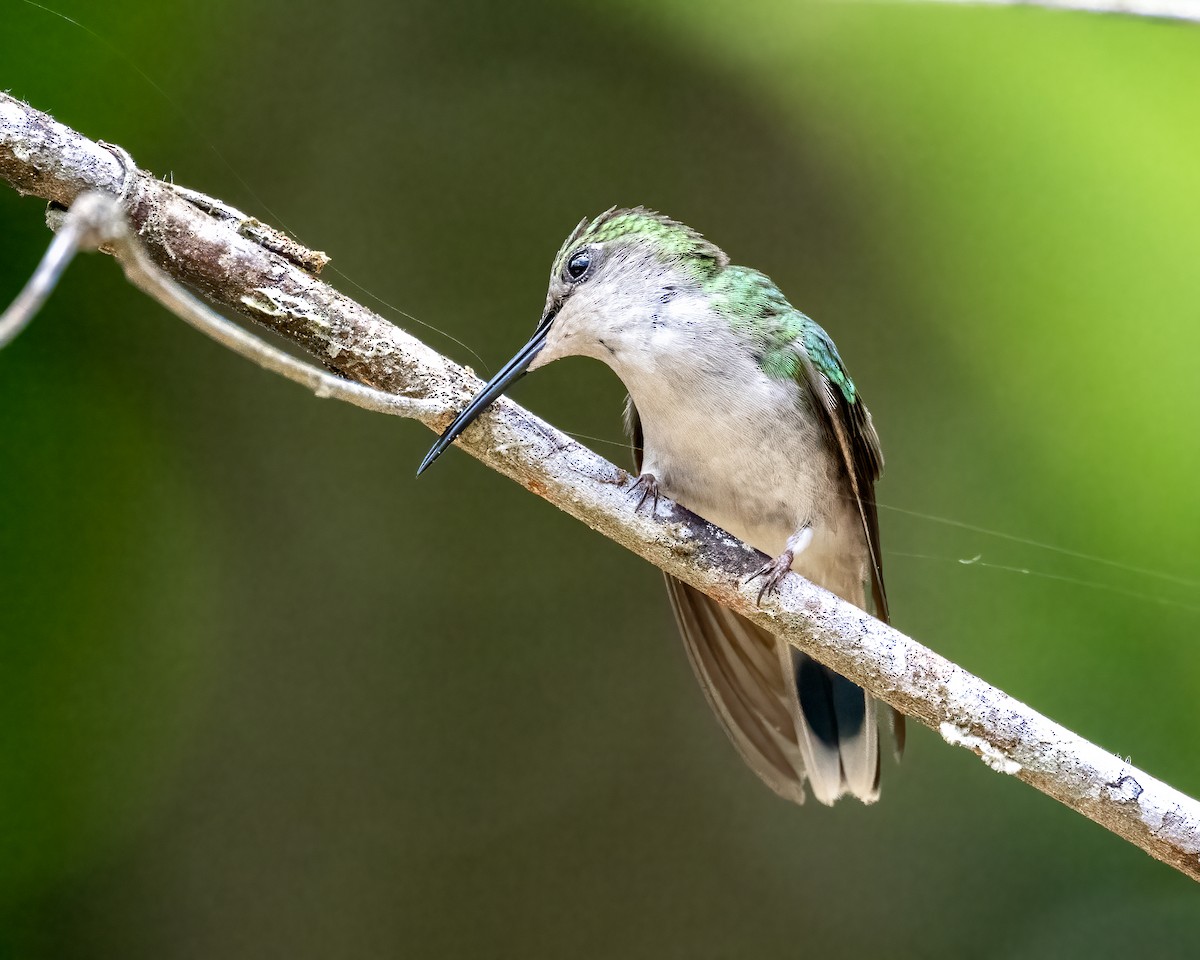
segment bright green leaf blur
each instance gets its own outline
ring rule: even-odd
[[[0,957],[310,957],[1194,956],[1200,900],[1192,882],[920,728],[902,765],[887,767],[879,805],[791,808],[763,789],[728,746],[689,671],[654,570],[455,451],[418,482],[412,475],[432,436],[418,427],[320,401],[211,345],[127,287],[107,258],[79,261],[36,323],[0,357]],[[124,145],[145,168],[243,207],[334,256],[329,281],[483,374],[498,368],[537,321],[551,255],[579,218],[615,204],[647,203],[701,229],[739,261],[763,269],[834,335],[874,413],[889,461],[881,491],[886,572],[897,625],[1035,707],[1192,795],[1200,794],[1194,715],[1200,687],[1200,377],[1200,29],[1038,10],[698,0],[480,3],[48,2],[82,28],[21,0],[6,0],[0,37],[0,85],[89,135]],[[515,397],[620,462],[620,386],[602,365],[570,359],[522,381]],[[13,297],[47,243],[40,204],[0,188],[0,301]]]

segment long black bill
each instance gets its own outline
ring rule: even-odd
[[[492,378],[445,430],[424,458],[417,471],[418,476],[431,465],[478,416],[515,381],[522,376],[532,361],[544,346],[549,328],[554,318],[554,313],[548,311],[538,326],[529,342]]]

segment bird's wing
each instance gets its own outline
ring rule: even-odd
[[[869,412],[859,396],[831,339],[821,327],[810,320],[794,345],[802,362],[797,380],[812,392],[815,407],[841,455],[861,520],[871,560],[870,583],[875,616],[886,622],[889,616],[883,577],[877,509],[874,494],[874,485],[881,475],[884,463],[880,443]]]
[[[666,581],[673,610],[691,663],[708,702],[744,761],[770,788],[786,799],[802,804],[806,771],[811,770],[797,736],[796,693],[787,687],[777,639],[694,588],[668,575]],[[812,776],[822,784],[832,780],[834,793],[839,792],[841,777],[836,746],[813,753]]]
[[[840,453],[856,503],[867,543],[871,564],[869,579],[874,615],[885,622],[889,621],[889,611],[883,577],[877,505],[874,494],[874,485],[881,475],[884,462],[880,442],[869,412],[858,393],[830,337],[819,325],[809,319],[794,346],[802,364],[796,380],[811,391],[816,411],[823,415],[825,426]],[[905,738],[904,716],[893,709],[891,720],[897,755],[902,754]]]

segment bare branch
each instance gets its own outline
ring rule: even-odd
[[[1020,778],[1195,879],[1200,879],[1200,804],[1053,722],[890,627],[794,574],[784,579],[779,595],[759,606],[745,578],[763,563],[762,555],[663,497],[652,517],[636,511],[628,475],[510,401],[501,399],[460,438],[459,447],[660,568],[700,589],[868,689],[874,695],[939,731],[947,742],[973,750],[993,770]],[[119,252],[132,280],[241,353],[322,393],[331,387],[304,364],[267,352],[246,331],[201,317],[208,309],[189,294],[182,299],[158,280],[156,265],[219,303],[274,329],[360,385],[405,396],[370,408],[414,417],[436,431],[481,384],[473,375],[311,276],[293,261],[243,235],[230,219],[210,215],[176,190],[133,168],[131,163],[12,98],[0,95],[0,174],[18,189],[67,205],[91,188],[119,196],[140,241]]]
[[[902,0],[911,3],[936,3],[972,6],[1027,6],[1058,10],[1134,16],[1147,18],[1200,22],[1200,3],[1195,0]]]

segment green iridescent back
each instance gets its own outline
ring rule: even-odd
[[[714,275],[705,285],[706,292],[711,296],[715,310],[729,322],[731,328],[759,343],[762,370],[775,379],[801,379],[804,374],[803,358],[795,347],[800,344],[815,368],[838,388],[848,404],[856,403],[857,392],[832,340],[822,327],[791,304],[771,279],[753,268],[729,266]]]

